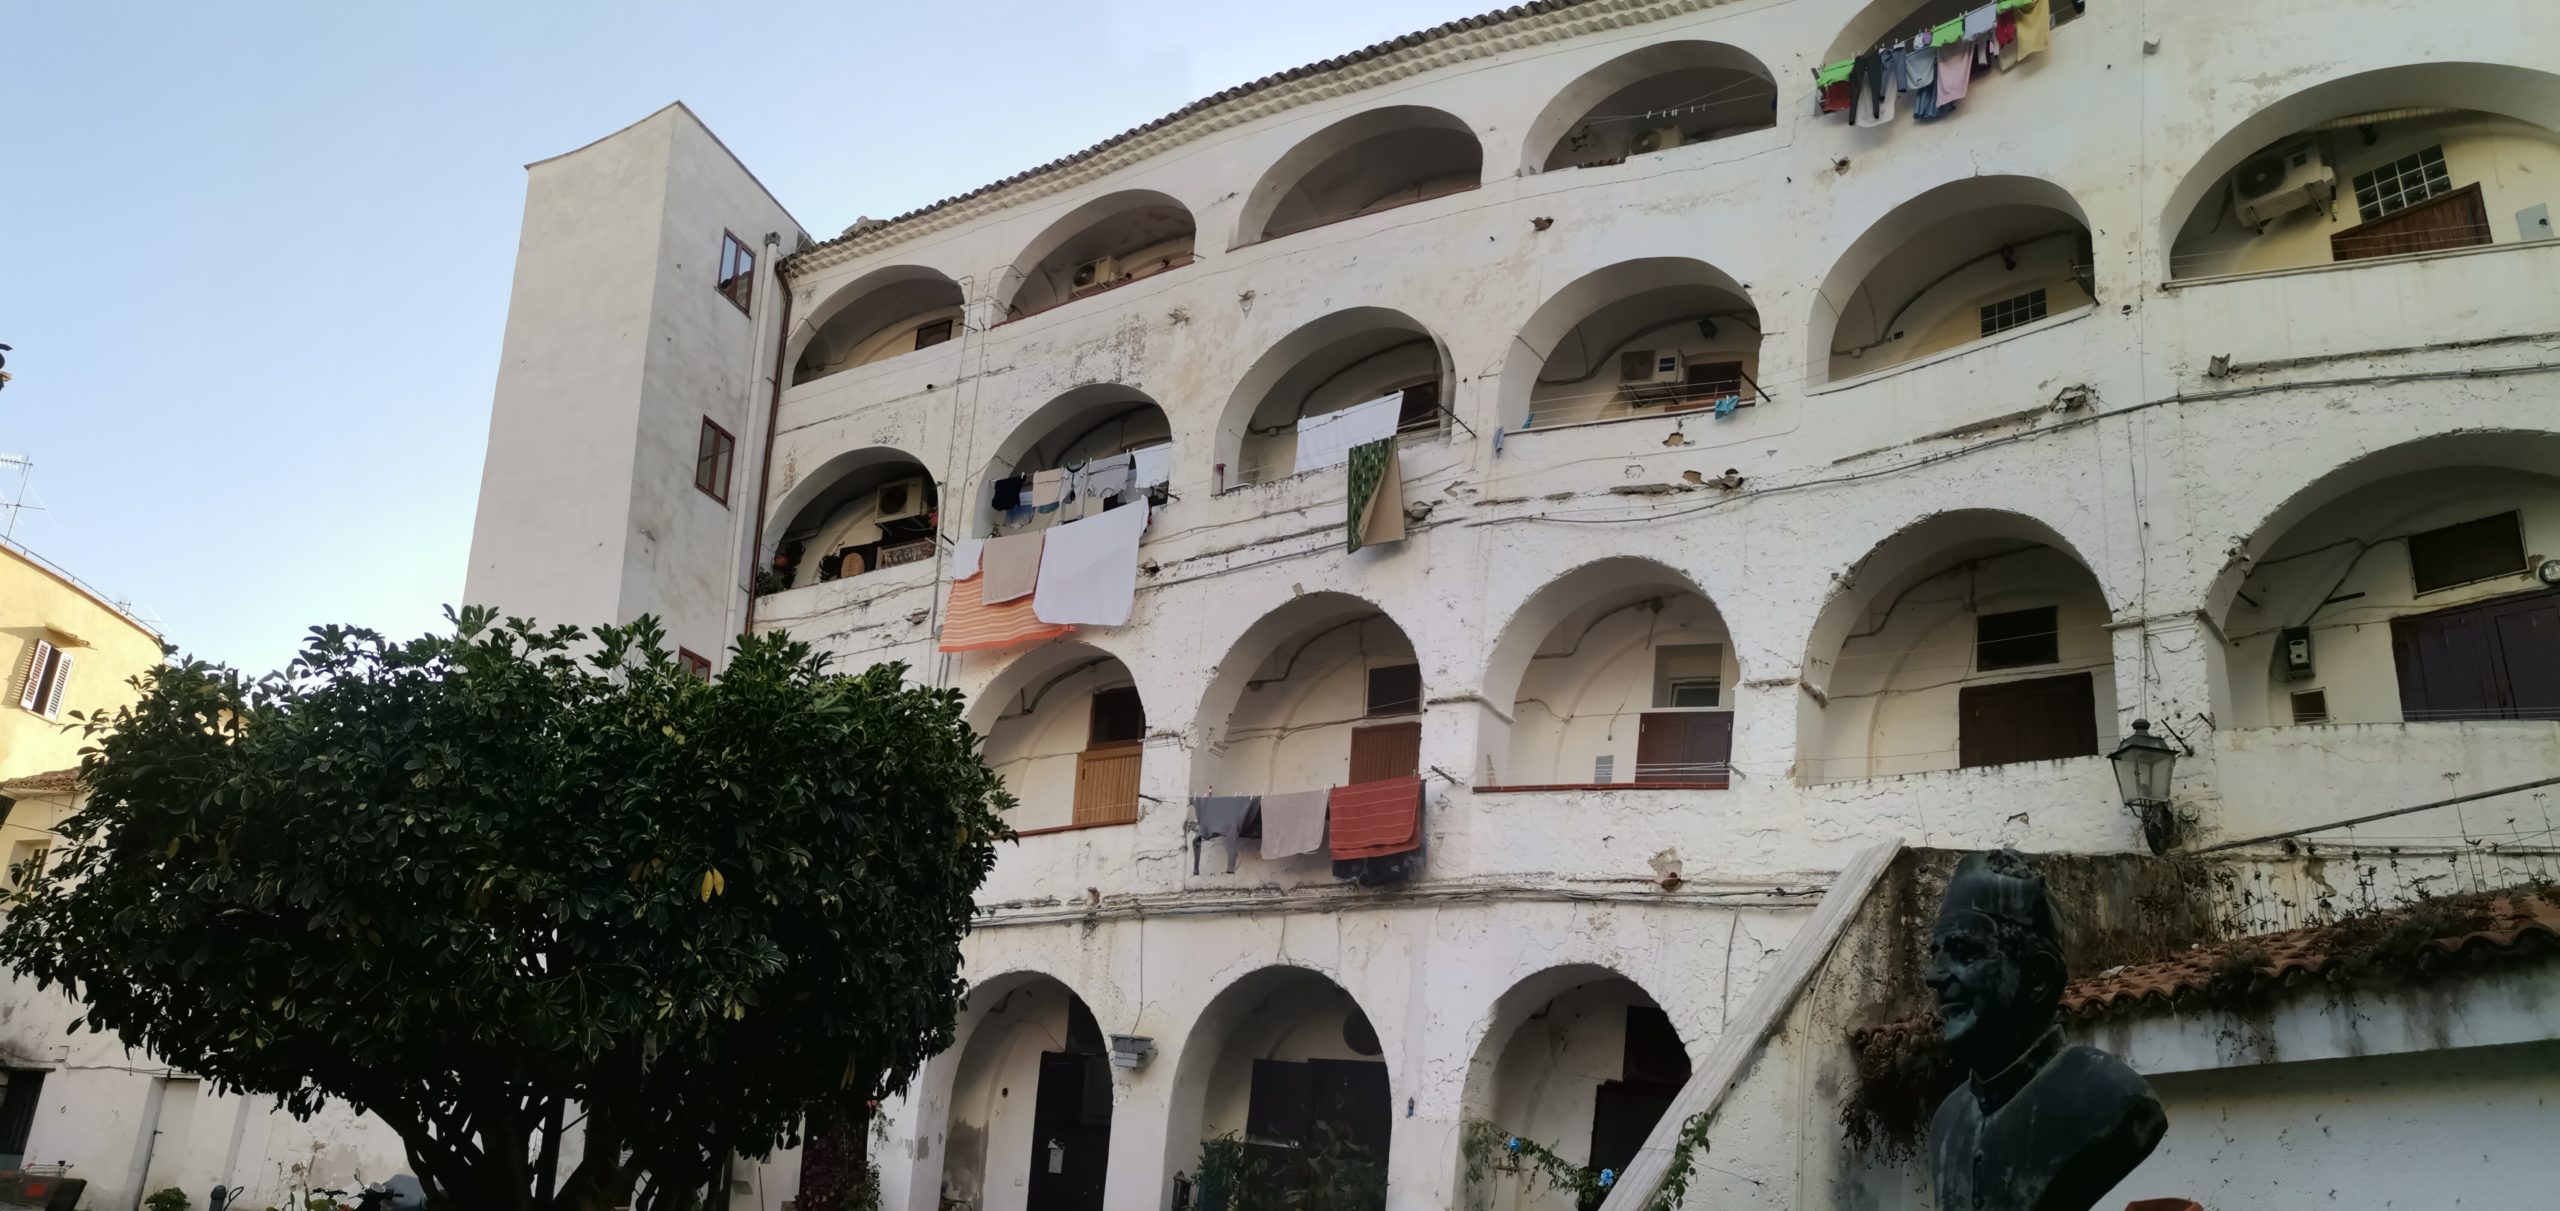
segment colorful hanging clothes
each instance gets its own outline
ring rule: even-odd
[[[1818,113],[1827,115],[1849,109],[1852,104],[1852,84],[1844,80],[1824,87],[1821,91],[1818,100]]]
[[[984,540],[963,538],[955,541],[950,550],[950,565],[949,578],[955,581],[979,574]]]
[[[2051,11],[2046,0],[2029,0],[2016,15],[2015,28],[2017,44],[2003,62],[2004,69],[2030,56],[2048,50],[2051,27]]]
[[[1403,540],[1405,534],[1400,463],[1396,439],[1389,438],[1359,446],[1350,452],[1346,528],[1346,552],[1357,552],[1364,546]]]
[[[1973,62],[1971,47],[1960,41],[1937,52],[1937,103],[1942,112],[1967,94]]]
[[[984,603],[979,592],[984,574],[953,582],[938,650],[944,652],[961,652],[1001,648],[1042,641],[1072,632],[1073,627],[1047,625],[1038,621],[1028,600],[993,606]]]
[[[2014,12],[2004,11],[1996,16],[1994,36],[1998,44],[2005,47],[2015,44],[2017,37],[2017,17]]]
[[[1124,626],[1132,612],[1139,548],[1149,512],[1142,504],[1112,510],[1045,530],[1033,603],[1036,617],[1043,623],[1075,625]]]
[[[1818,87],[1824,87],[1847,80],[1854,68],[1855,60],[1851,59],[1825,65],[1815,71],[1816,83]]]
[[[1964,18],[1959,17],[1936,26],[1931,32],[1931,44],[1933,48],[1945,48],[1964,41]]]
[[[1390,857],[1419,848],[1421,842],[1419,822],[1423,784],[1419,775],[1399,778],[1332,788],[1328,808],[1331,835],[1330,854],[1335,861]]]
[[[1195,796],[1190,801],[1196,828],[1193,846],[1194,874],[1199,874],[1200,843],[1213,839],[1224,839],[1226,852],[1226,873],[1233,874],[1236,869],[1241,839],[1249,831],[1249,822],[1257,813],[1259,798],[1252,796]]]
[[[1320,790],[1268,795],[1259,798],[1262,824],[1261,856],[1268,860],[1313,853],[1325,848],[1327,839],[1327,812],[1331,791]]]
[[[1328,413],[1304,418],[1298,423],[1295,474],[1344,464],[1352,448],[1395,435],[1402,400],[1399,392]]]
[[[1881,52],[1860,56],[1856,61],[1859,66],[1852,83],[1853,104],[1852,125],[1859,127],[1871,127],[1885,125],[1895,117],[1897,91],[1887,56]]]
[[[1905,51],[1899,62],[1901,88],[1911,94],[1915,119],[1925,121],[1934,119],[1939,113],[1936,86],[1937,59],[1934,51],[1923,48]]]
[[[1996,25],[1996,4],[1985,4],[1966,13],[1962,19],[1962,36],[1969,40],[1981,39],[1994,33]]]
[[[1827,64],[1815,71],[1818,113],[1827,114],[1841,111],[1848,108],[1850,95],[1848,81],[1855,64],[1855,60],[1844,60],[1836,63]]]
[[[1030,596],[1036,587],[1046,530],[1035,529],[1013,534],[1000,535],[987,541],[980,559],[984,578],[980,588],[981,600],[988,605],[1001,605]]]

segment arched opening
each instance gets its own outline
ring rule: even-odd
[[[1050,525],[1143,497],[1161,504],[1170,464],[1171,427],[1164,410],[1143,392],[1118,384],[1090,384],[1063,393],[1018,424],[986,465],[970,503],[970,535],[988,536]],[[1098,490],[1078,473],[1096,466],[1115,467],[1126,455],[1130,464],[1128,477],[1111,479]]]
[[[1982,6],[1979,0],[1871,0],[1840,30],[1821,62],[1836,62],[1869,51],[1889,37],[1926,31],[1950,21],[1959,20]],[[2074,0],[2047,0],[2050,25],[2057,28],[2078,18],[2084,5]]]
[[[1272,966],[1251,972],[1218,993],[1203,1010],[1182,1046],[1174,1076],[1167,1133],[1167,1171],[1198,1177],[1193,1206],[1228,1206],[1235,1190],[1217,1188],[1222,1181],[1246,1181],[1291,1198],[1322,1182],[1329,1196],[1323,1205],[1372,1211],[1385,1207],[1387,1158],[1394,1126],[1393,1095],[1385,1047],[1361,1005],[1340,985],[1313,970]]]
[[[2520,67],[2474,63],[2421,63],[2355,74],[2314,84],[2247,118],[2219,139],[2181,182],[2161,216],[2171,278],[2222,275],[2546,239],[2554,232],[2526,213],[2548,199],[2540,184],[2560,171],[2560,75]]]
[[[780,521],[756,584],[758,594],[767,594],[934,560],[939,508],[938,492],[932,476],[918,459],[892,448],[872,447],[838,454],[799,479],[786,493],[771,515]]]
[[[997,299],[1008,319],[1019,318],[1192,263],[1196,225],[1190,212],[1178,199],[1156,191],[1132,190],[1109,194],[1078,206],[1052,224],[1019,255],[1007,273]]]
[[[1884,541],[1852,570],[1846,587],[1818,615],[1806,662],[1807,712],[1800,720],[1800,776],[1819,783],[2100,754],[2115,737],[2115,702],[2109,605],[2094,575],[2055,531],[2031,518],[1981,509],[1933,515]]]
[[[2214,603],[2229,647],[2230,707],[2240,726],[2560,719],[2560,566],[2541,571],[2560,543],[2560,435],[2463,434],[2414,442],[2361,458],[2300,491],[2250,540],[2251,561]]]
[[[1756,403],[1761,336],[1759,316],[1740,283],[1704,261],[1662,256],[1626,261],[1588,273],[1552,295],[1531,317],[1507,352],[1501,387],[1500,423],[1514,431],[1630,417]]]
[[[1689,1051],[1659,1004],[1636,983],[1604,967],[1579,964],[1548,969],[1521,981],[1498,998],[1486,1033],[1478,1044],[1465,1080],[1465,1117],[1544,1148],[1591,1173],[1622,1173],[1691,1075]],[[1519,1167],[1483,1166],[1471,1184],[1467,1205],[1502,1211],[1579,1211],[1574,1195]]]
[[[1145,707],[1128,669],[1117,657],[1086,644],[1059,639],[1022,656],[987,688],[972,711],[973,721],[984,738],[984,757],[1017,800],[1008,821],[1018,833],[1135,823],[1140,809],[1139,787],[1146,727]]]
[[[2091,233],[2084,211],[2059,186],[2027,177],[1979,176],[1938,186],[1894,208],[1852,243],[1826,277],[1810,318],[1809,373],[1828,379],[1846,378],[1965,346],[2087,308],[2095,303]]]
[[[877,362],[953,340],[965,324],[962,287],[939,271],[917,266],[893,266],[874,271],[838,290],[812,314],[807,336],[794,361],[794,386],[847,369]]]
[[[1394,310],[1363,307],[1334,313],[1300,327],[1259,358],[1232,393],[1221,425],[1219,463],[1232,471],[1221,480],[1221,487],[1283,479],[1300,470],[1298,435],[1303,421],[1394,396],[1393,432],[1400,435],[1427,435],[1442,431],[1454,380],[1445,347],[1418,321]]]
[[[1418,772],[1425,695],[1414,649],[1404,630],[1371,603],[1348,594],[1322,592],[1296,597],[1251,625],[1219,663],[1201,712],[1204,742],[1194,767],[1195,793],[1233,795],[1299,792],[1410,777]]]
[[[1534,594],[1512,618],[1495,647],[1484,685],[1497,702],[1509,688],[1509,724],[1490,718],[1479,785],[1485,789],[1606,785],[1710,789],[1727,786],[1734,724],[1732,692],[1741,677],[1727,630],[1715,607],[1685,576],[1647,559],[1613,558],[1578,567]]]
[[[1754,56],[1733,46],[1697,40],[1653,43],[1615,58],[1583,75],[1556,96],[1528,129],[1523,167],[1532,172],[1612,163],[1775,125],[1776,88],[1770,73]]]
[[[939,1206],[988,1211],[1102,1211],[1114,1098],[1106,1041],[1093,1013],[1066,984],[1046,976],[1017,972],[972,989],[964,1014],[964,1032],[952,1085],[941,1156]]]
[[[1302,141],[1269,169],[1244,201],[1237,240],[1240,245],[1275,238],[1343,220],[1475,188],[1481,181],[1483,155],[1478,140],[1464,121],[1441,110],[1412,106],[1390,106],[1347,117]]]

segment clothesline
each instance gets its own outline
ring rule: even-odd
[[[1898,95],[1911,95],[1915,121],[1934,121],[1949,115],[1969,93],[1971,82],[1980,70],[1996,66],[2004,72],[2049,47],[2054,4],[2069,2],[2080,12],[2086,0],[1995,0],[1917,32],[1880,41],[1869,52],[1814,69],[1818,114],[1848,112],[1853,126],[1880,126],[1894,119]]]

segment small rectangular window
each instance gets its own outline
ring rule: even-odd
[[[2290,696],[2292,719],[2295,724],[2312,724],[2329,722],[2329,716],[2324,690],[2314,689],[2293,692]]]
[[[75,658],[73,654],[44,639],[32,642],[27,660],[20,671],[19,704],[20,708],[50,719],[59,717]]]
[[[724,231],[716,289],[744,313],[751,309],[755,255],[753,250],[732,233]]]
[[[2415,591],[2422,593],[2514,575],[2528,570],[2519,512],[2506,512],[2408,536],[2407,543]]]
[[[706,683],[712,680],[712,665],[709,659],[691,650],[680,647],[677,656],[677,663],[680,671]]]
[[[1418,664],[1409,664],[1368,669],[1367,684],[1366,714],[1370,716],[1402,715],[1420,713],[1422,709],[1421,693],[1422,687]]]
[[[2045,318],[2047,314],[2047,295],[2045,289],[2040,288],[2022,295],[1980,307],[1980,335],[1986,337]]]
[[[1145,733],[1145,717],[1139,693],[1133,686],[1095,691],[1091,699],[1088,748],[1094,748],[1141,743]]]
[[[2360,219],[2368,221],[2388,215],[2452,189],[2441,145],[2430,147],[2354,177],[2353,182]]]
[[[727,431],[707,417],[703,419],[698,448],[695,487],[724,505],[728,503],[735,441]]]
[[[1977,620],[1977,672],[2058,663],[2058,607],[2048,606],[1979,616]]]
[[[1441,415],[1439,407],[1439,384],[1435,381],[1407,386],[1401,390],[1397,427],[1398,433],[1414,433],[1437,431],[1441,426]]]
[[[949,341],[954,333],[954,321],[948,318],[921,325],[916,329],[912,349],[921,349]]]
[[[1655,681],[1652,705],[1657,709],[1694,708],[1713,708],[1721,705],[1722,648],[1720,644],[1663,645],[1655,650]]]
[[[8,866],[5,876],[9,887],[22,889],[32,886],[40,874],[49,851],[49,843],[44,841],[17,841],[11,847]]]
[[[1699,402],[1711,402],[1729,395],[1740,394],[1742,389],[1742,363],[1737,361],[1703,362],[1691,361],[1684,366],[1684,400]]]

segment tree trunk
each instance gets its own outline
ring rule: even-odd
[[[869,1122],[866,1116],[835,1112],[814,1116],[802,1148],[799,1206],[804,1211],[841,1211],[866,1205],[870,1177],[867,1152]]]

